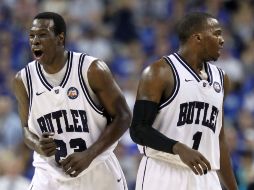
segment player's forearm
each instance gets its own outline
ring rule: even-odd
[[[144,100],[137,100],[134,107],[132,125],[131,123],[130,131],[130,135],[132,139],[135,143],[153,148],[153,149],[169,153],[173,153],[173,146],[178,142],[170,138],[169,140],[169,138],[152,127],[152,125],[155,119],[158,112],[158,103],[150,101]]]
[[[230,160],[230,157],[229,152],[227,146],[225,142],[220,142],[220,170],[218,171],[218,175],[219,175],[225,187],[229,190],[236,190],[238,189],[236,181],[232,168]]]
[[[29,131],[28,127],[23,127],[24,139],[25,144],[31,149],[39,153],[40,153],[40,150],[38,146],[39,142],[39,138],[31,132]]]
[[[102,133],[98,140],[90,147],[88,149],[92,154],[94,158],[100,154],[117,141],[121,138],[121,137],[126,131],[129,128],[131,120],[131,116],[130,113],[126,112],[127,113],[124,113],[115,117],[112,122],[108,125]]]
[[[167,137],[161,133],[150,126],[146,126],[138,125],[136,126],[132,125],[130,129],[130,135],[131,137],[134,142],[141,145],[150,147],[156,150],[157,150],[169,153],[174,154],[173,149],[174,145],[179,141],[176,141]]]
[[[227,190],[238,190],[238,187],[235,180],[234,175],[231,174],[231,172],[224,172],[220,170],[219,172],[218,170],[218,175],[219,175],[221,180],[222,180],[223,185],[225,186]]]
[[[226,189],[231,190],[238,190],[237,184],[232,170],[230,167],[224,166],[218,171],[218,176],[219,174],[221,181],[222,179],[222,182],[226,188]]]

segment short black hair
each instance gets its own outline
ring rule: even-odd
[[[34,17],[34,21],[36,19],[52,19],[54,23],[54,31],[55,35],[58,35],[62,33],[63,31],[64,35],[64,43],[65,45],[66,29],[66,24],[62,16],[54,12],[42,12],[38,14]]]
[[[191,12],[186,15],[178,22],[177,27],[177,31],[178,37],[181,43],[185,43],[190,36],[195,33],[204,30],[207,25],[207,19],[211,18],[215,18],[215,17],[208,13],[202,12]]]

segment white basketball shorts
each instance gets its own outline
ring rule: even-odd
[[[113,155],[106,160],[104,162],[100,163],[88,172],[81,176],[70,180],[65,181],[61,181],[56,179],[52,176],[45,170],[38,168],[35,169],[35,173],[33,177],[32,181],[28,190],[128,190],[125,178],[117,158]]]
[[[222,190],[216,171],[210,171],[205,175],[200,176],[195,174],[188,168],[180,166],[164,161],[143,156],[139,168],[137,176],[136,186],[136,190]]]

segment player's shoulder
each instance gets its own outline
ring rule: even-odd
[[[17,71],[14,77],[14,79],[21,79],[21,76],[24,71],[25,73],[27,68],[29,71],[31,67],[35,66],[36,62],[35,60],[28,62],[24,67]]]
[[[212,70],[216,72],[218,72],[218,73],[220,76],[222,84],[224,88],[225,93],[226,95],[229,91],[231,82],[230,78],[226,72],[221,68],[216,65],[213,64],[209,62],[207,62],[207,63]]]
[[[14,76],[11,82],[12,84],[12,88],[15,94],[19,91],[21,90],[19,89],[23,89],[25,88],[24,85],[22,75],[22,73],[21,73],[23,69],[22,69],[18,71]]]
[[[36,69],[36,60],[31,60],[33,61],[28,62],[25,66],[18,71],[19,72],[21,73],[33,70],[34,69]]]
[[[111,75],[111,72],[108,66],[103,60],[97,59],[93,59],[91,62],[91,63],[88,69],[88,76],[92,77],[93,79],[95,76],[102,77],[106,75]]]
[[[92,56],[93,55],[84,54],[84,58],[83,63],[84,67],[82,68],[86,68],[88,74],[88,78],[93,78],[97,77],[101,78],[104,75],[110,74],[111,76],[111,72],[106,62],[105,63],[102,59]]]
[[[22,69],[18,71],[17,71],[15,75],[14,74],[13,82],[16,83],[20,81],[22,81],[21,73],[23,69]]]
[[[229,76],[226,71],[225,71],[221,68],[216,65],[213,64],[208,62],[209,67],[213,69],[214,70],[219,73],[219,74],[222,78],[225,84],[226,83],[230,83],[230,81],[231,81]]]
[[[206,62],[209,67],[210,68],[217,71],[217,72],[221,72],[221,74],[225,75],[226,73],[223,69],[214,64],[210,62]]]
[[[104,70],[105,68],[108,69],[107,66],[107,64],[101,59],[92,55],[90,55],[86,53],[82,53],[72,52],[78,56],[83,56],[83,62],[84,62],[83,64],[87,66],[88,70],[90,70],[94,68],[96,69],[100,69]]]
[[[31,60],[33,61],[28,62],[26,66],[24,67],[28,66],[31,66],[36,64],[36,60]]]
[[[206,64],[207,64],[209,69],[211,70],[212,74],[215,73],[219,74],[220,76],[223,80],[228,80],[228,76],[226,72],[221,68],[214,64],[209,62],[206,62]]]
[[[163,57],[155,61],[149,65],[145,68],[144,69],[142,73],[142,75],[143,77],[148,76],[155,76],[153,77],[165,76],[171,73],[171,70],[165,58]]]
[[[83,57],[85,61],[92,62],[96,60],[101,60],[99,58],[91,55],[85,52],[70,51],[69,50],[69,54],[71,54],[75,57],[81,57],[82,56]]]

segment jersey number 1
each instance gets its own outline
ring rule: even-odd
[[[198,132],[200,131],[196,132],[193,136],[192,140],[194,140],[194,142],[192,148],[192,149],[197,150],[198,150],[202,135],[202,132]]]

